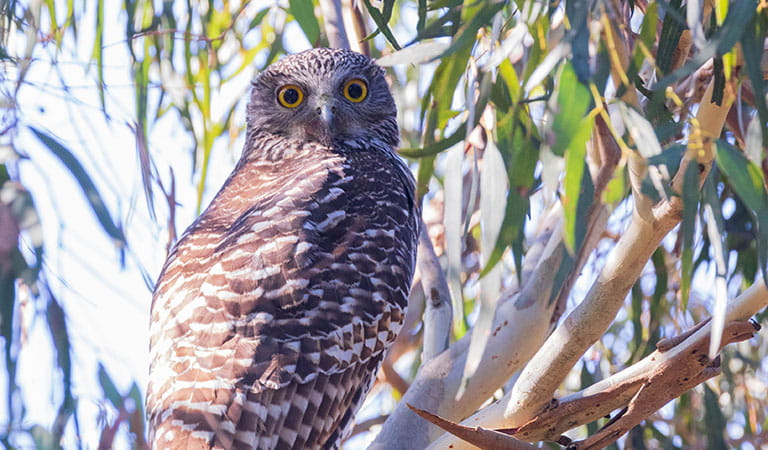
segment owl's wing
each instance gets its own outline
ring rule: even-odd
[[[401,323],[411,277],[415,240],[413,188],[407,169],[388,170],[393,161],[355,161],[328,157],[302,160],[300,164],[282,164],[280,168],[245,165],[227,183],[209,209],[179,243],[158,284],[153,313],[153,373],[165,374],[152,377],[148,403],[156,433],[168,434],[169,442],[179,443],[181,436],[225,447],[246,443],[256,448],[309,447],[335,442],[367,390],[387,344],[393,340]],[[236,210],[237,220],[225,225],[216,218],[216,211],[229,215]],[[238,198],[251,206],[237,210]]]

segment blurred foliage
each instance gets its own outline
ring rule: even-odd
[[[649,168],[641,193],[657,199],[677,194],[666,188],[677,170],[706,84],[714,78],[718,88],[740,92],[717,142],[717,168],[711,172],[700,195],[686,195],[682,224],[655,254],[618,319],[580,367],[581,386],[588,385],[652,352],[655,341],[711,314],[716,247],[712,240],[720,240],[729,263],[723,270],[732,296],[764,274],[768,259],[768,196],[766,189],[768,126],[764,62],[768,12],[752,1],[703,1],[698,23],[689,23],[683,1],[571,2],[448,0],[362,1],[359,12],[369,33],[364,43],[391,71],[392,87],[399,106],[403,141],[401,154],[413,165],[430,235],[446,269],[454,303],[456,339],[478,323],[480,280],[497,269],[501,278],[497,294],[519,276],[528,248],[527,240],[545,211],[557,198],[563,203],[567,246],[577,255],[587,228],[591,204],[605,202],[615,212],[583,276],[588,280],[618,239],[633,199],[626,175],[626,158],[642,157]],[[121,227],[126,212],[107,202],[81,160],[89,149],[71,149],[42,123],[30,123],[18,100],[20,91],[37,88],[25,82],[29,70],[49,70],[41,56],[73,55],[89,66],[90,82],[99,92],[101,114],[91,119],[132,128],[148,216],[167,223],[170,244],[176,232],[175,209],[182,200],[175,197],[173,168],[158,167],[153,155],[162,149],[152,138],[155,125],[170,115],[191,139],[192,172],[182,178],[196,184],[195,206],[199,212],[206,191],[213,148],[233,148],[244,131],[243,105],[248,99],[246,80],[300,42],[315,46],[328,45],[318,1],[178,1],[124,0],[120,13],[108,15],[105,0],[7,1],[0,2],[0,188],[0,323],[5,361],[5,423],[0,424],[0,442],[12,449],[24,433],[41,448],[60,446],[65,428],[78,427],[77,398],[72,390],[73,364],[71,347],[64,303],[47,287],[44,264],[44,241],[37,210],[17,168],[28,158],[18,145],[21,129],[29,131],[75,178],[96,220],[115,245],[118,259],[131,247],[131,230]],[[675,401],[627,437],[632,448],[678,448],[756,445],[767,440],[768,345],[764,338],[756,345],[746,343],[726,352],[723,375]],[[60,375],[51,376],[63,398],[53,424],[29,424],[17,389],[16,360],[24,348],[19,308],[27,301],[48,325]],[[97,376],[114,419],[101,424],[100,446],[111,446],[119,427],[129,430],[133,446],[144,447],[142,395],[137,384],[122,394],[101,366]],[[133,81],[133,119],[128,125],[114,123],[109,98],[116,95],[105,72],[106,37],[115,25],[124,29],[121,42],[131,59],[122,63]],[[619,164],[599,197],[594,195],[597,162],[592,146],[598,119],[605,123],[621,152]],[[481,186],[501,186],[503,201],[488,208]],[[497,149],[504,172],[479,168],[492,149]],[[691,24],[704,30],[704,41],[692,39]],[[628,100],[627,92],[640,92],[637,102]],[[64,86],[63,94],[77,100]]]

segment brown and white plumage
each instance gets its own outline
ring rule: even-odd
[[[414,265],[419,222],[412,175],[394,151],[398,141],[396,109],[381,69],[364,56],[345,50],[316,49],[287,57],[269,67],[254,80],[248,112],[247,140],[240,162],[205,212],[188,228],[170,254],[155,289],[151,314],[151,366],[147,403],[151,440],[155,448],[337,448],[372,382],[386,348],[395,338],[403,319]],[[298,107],[284,108],[276,97],[287,84],[301,90],[304,96]],[[342,91],[350,79],[364,81],[368,92],[362,101],[349,101]]]

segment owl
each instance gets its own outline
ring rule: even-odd
[[[385,352],[398,333],[404,317],[415,261],[420,219],[412,174],[395,152],[399,139],[395,105],[382,69],[366,56],[341,49],[315,49],[285,57],[254,78],[247,110],[246,143],[238,164],[205,211],[185,232],[170,253],[155,288],[151,309],[150,366],[147,406],[151,442],[156,449],[224,448],[285,449],[338,448],[374,379]]]

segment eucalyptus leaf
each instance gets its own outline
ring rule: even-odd
[[[295,0],[289,0],[289,10],[299,24],[311,45],[317,43],[320,35],[320,28],[317,19],[315,15],[313,2],[309,1]]]
[[[79,184],[87,201],[105,232],[116,241],[118,245],[123,246],[127,243],[123,232],[114,222],[100,193],[82,165],[72,152],[64,146],[56,139],[48,134],[34,127],[28,127],[42,143],[59,159],[75,178]]]

